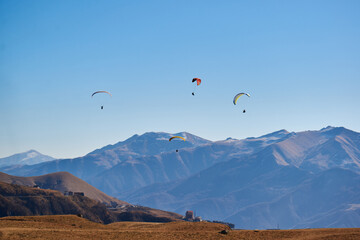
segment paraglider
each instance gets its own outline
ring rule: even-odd
[[[112,96],[111,93],[110,93],[107,91],[97,91],[93,93],[92,93],[91,97],[92,97],[97,94],[102,93],[108,94],[110,97]],[[101,109],[105,108],[103,107],[105,106],[101,106]]]
[[[186,141],[186,139],[180,136],[174,136],[170,138],[169,137],[169,141],[171,141],[176,138],[181,139],[184,141]],[[176,149],[176,152],[178,152],[178,149]]]
[[[180,136],[174,136],[170,138],[169,141],[171,141],[176,138],[183,139],[181,140],[186,141],[186,139]]]
[[[247,93],[239,93],[236,95],[235,96],[233,100],[234,105],[236,105],[237,102],[239,98],[243,95],[247,95],[249,97],[251,96]]]
[[[193,83],[196,82],[196,85],[194,87],[194,91],[192,93],[193,97],[195,94],[195,89],[197,85],[198,87],[201,83],[201,79],[199,78],[193,78],[192,81]]]
[[[107,91],[98,91],[94,92],[91,96],[93,97],[95,94],[102,93],[106,93],[111,96],[112,96],[111,93],[110,93]]]
[[[250,94],[246,93],[239,93],[236,95],[235,96],[233,100],[234,105],[236,105],[236,104],[238,100],[241,96],[245,95],[249,97],[250,97]],[[244,108],[243,113],[246,113],[246,111]]]

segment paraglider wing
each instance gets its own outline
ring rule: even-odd
[[[193,78],[192,82],[196,82],[195,81],[197,82],[197,86],[199,86],[201,83],[201,79],[197,78]]]
[[[95,94],[102,93],[106,93],[110,95],[111,96],[112,96],[111,93],[110,93],[106,91],[98,91],[94,92],[91,96],[93,97]]]
[[[234,105],[236,105],[237,102],[239,98],[243,95],[247,95],[249,97],[251,96],[247,93],[239,93],[236,95],[235,96],[233,100]]]
[[[183,140],[186,141],[185,138],[178,136],[174,136],[170,138],[169,141],[173,140],[174,138],[178,138]]]

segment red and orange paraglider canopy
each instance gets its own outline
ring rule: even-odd
[[[192,82],[195,82],[196,81],[198,87],[201,83],[201,79],[199,78],[193,78]]]

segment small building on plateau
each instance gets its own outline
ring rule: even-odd
[[[184,220],[187,221],[194,221],[194,215],[193,211],[186,211],[185,218]]]

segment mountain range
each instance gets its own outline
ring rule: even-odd
[[[342,127],[327,127],[317,131],[290,132],[282,130],[262,136],[238,140],[230,138],[220,141],[209,141],[185,132],[175,134],[161,133],[146,133],[142,135],[135,135],[124,141],[98,149],[80,158],[62,159],[31,165],[17,165],[2,167],[0,171],[19,176],[29,176],[46,174],[59,171],[67,171],[84,180],[107,194],[131,203],[172,211],[183,214],[186,210],[193,210],[204,218],[234,222],[238,228],[276,228],[279,224],[280,228],[333,227],[360,227],[360,191],[359,187],[360,159],[360,134]],[[185,137],[188,141],[167,141],[173,134]]]

